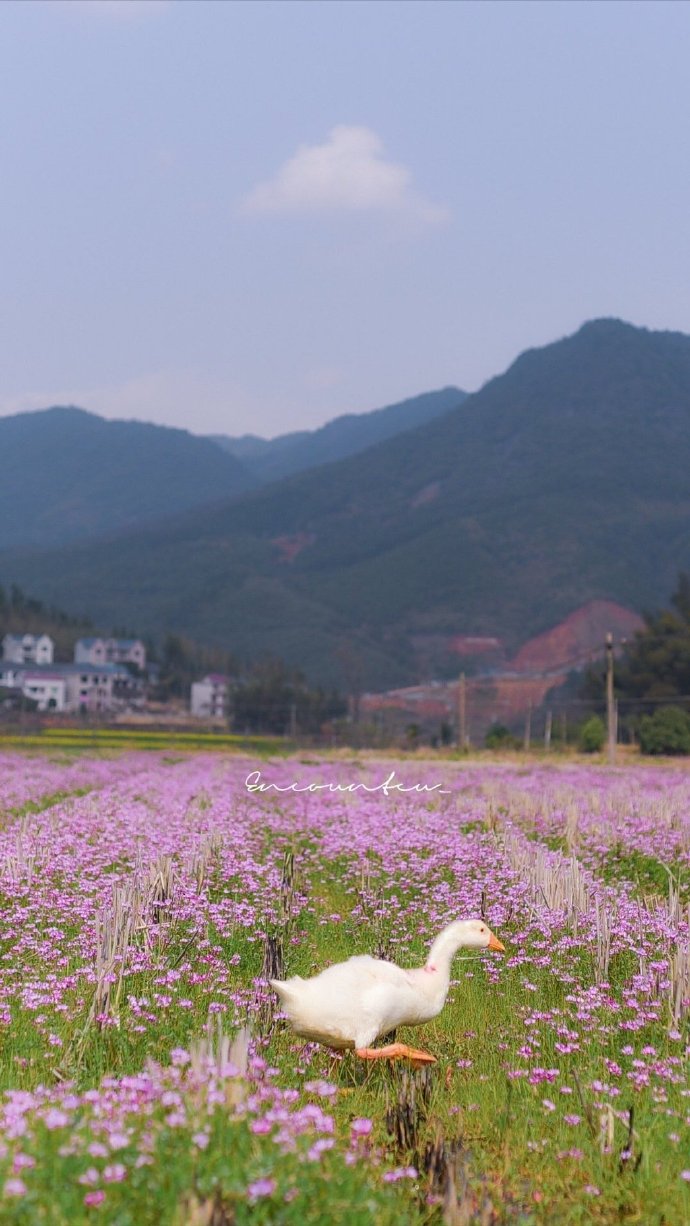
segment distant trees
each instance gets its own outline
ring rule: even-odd
[[[638,700],[638,709],[644,709],[644,699],[649,700],[649,711],[656,700],[690,695],[690,573],[680,573],[671,602],[671,608],[644,615],[645,625],[626,646],[615,667],[615,690],[618,698]],[[604,661],[588,670],[584,678],[581,693],[584,698],[602,701],[605,693],[605,666]]]
[[[671,602],[671,608],[645,615],[645,628],[637,633],[616,669],[616,689],[622,695],[639,698],[667,698],[690,694],[690,573],[680,573]]]
[[[645,625],[626,646],[615,666],[615,692],[620,704],[620,722],[638,737],[642,751],[646,753],[690,753],[690,718],[675,699],[687,701],[690,694],[690,573],[680,572],[669,608],[645,615]],[[605,668],[603,664],[589,670],[585,676],[582,692],[583,696],[603,703],[605,687]]]
[[[579,731],[579,746],[582,751],[586,753],[595,753],[600,752],[603,748],[606,736],[606,729],[603,721],[598,715],[593,715],[583,723]]]
[[[53,625],[83,629],[91,628],[92,624],[89,619],[69,614],[25,593],[18,585],[12,584],[8,591],[0,584],[0,628],[12,629],[17,621],[34,623],[38,618]]]
[[[653,715],[643,716],[640,722],[639,733],[640,747],[643,753],[654,755],[681,755],[690,754],[690,716],[676,705],[657,709]]]
[[[494,722],[487,731],[485,737],[485,745],[487,749],[496,750],[512,748],[516,748],[518,743],[516,738],[507,726],[499,722]]]
[[[239,667],[236,657],[224,648],[203,646],[177,634],[170,633],[165,637],[160,653],[160,672],[157,690],[159,698],[187,697],[192,682],[202,676],[211,673],[224,674],[231,678],[237,675]]]
[[[326,691],[320,688],[310,688],[305,678],[299,671],[291,669],[281,660],[274,657],[264,657],[253,664],[247,675],[232,687],[232,725],[235,730],[241,732],[271,733],[279,735],[293,733],[318,733],[325,724],[344,715],[347,708],[344,698],[335,691]]]

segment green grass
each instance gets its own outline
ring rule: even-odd
[[[0,736],[0,748],[49,750],[54,749],[73,752],[116,750],[170,750],[190,752],[201,752],[212,750],[250,752],[260,757],[290,752],[291,746],[281,738],[269,736],[247,736],[227,733],[172,731],[156,731],[145,729],[130,729],[111,727],[90,729],[50,727],[38,733],[24,734],[14,733]]]
[[[633,849],[628,849],[618,844],[610,852],[603,861],[600,872],[605,880],[632,882],[637,893],[642,895],[656,893],[664,897],[668,895],[670,882],[677,890],[679,888],[682,896],[686,896],[690,890],[690,867],[680,862],[674,862],[673,867],[664,865],[660,860]]]

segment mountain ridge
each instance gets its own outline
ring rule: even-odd
[[[690,341],[683,333],[656,333],[616,321],[593,321],[571,336],[523,354],[457,409],[353,456],[181,516],[173,526],[128,535],[100,554],[84,546],[34,557],[0,556],[0,573],[62,603],[68,591],[93,618],[114,603],[112,616],[153,630],[168,626],[209,642],[225,641],[237,654],[249,656],[268,650],[305,669],[315,679],[353,687],[356,676],[370,689],[415,682],[423,669],[445,676],[457,665],[457,656],[418,656],[413,641],[479,635],[500,637],[509,653],[591,600],[611,600],[634,611],[663,602],[690,555]]]
[[[467,397],[467,393],[450,386],[367,412],[342,414],[313,431],[303,430],[282,435],[269,440],[251,434],[235,438],[223,435],[209,436],[220,446],[237,456],[261,482],[269,482],[293,475],[312,467],[346,458],[408,430],[419,426],[460,406]]]
[[[0,546],[62,544],[78,538],[108,534],[180,511],[215,497],[224,498],[248,491],[257,481],[234,456],[224,455],[212,443],[185,430],[135,421],[112,421],[75,406],[56,406],[0,418],[0,454],[3,458],[3,477],[0,486]]]

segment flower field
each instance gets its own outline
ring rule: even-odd
[[[0,1222],[9,1223],[228,1226],[241,1223],[483,1223],[690,1223],[690,774],[666,767],[502,766],[471,762],[395,762],[396,777],[408,786],[443,784],[433,792],[364,791],[390,776],[391,762],[287,759],[261,762],[262,780],[311,790],[250,792],[244,783],[257,762],[236,756],[121,753],[111,758],[15,754],[0,754]],[[362,952],[420,966],[433,937],[452,919],[482,916],[506,946],[505,955],[460,951],[446,1008],[434,1022],[398,1036],[435,1054],[438,1064],[422,1070],[330,1052],[291,1034],[266,979],[313,972],[334,961]]]

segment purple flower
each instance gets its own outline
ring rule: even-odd
[[[250,1200],[256,1200],[266,1196],[270,1196],[274,1193],[276,1186],[275,1180],[271,1178],[262,1178],[250,1184],[247,1189],[247,1193]]]
[[[83,1199],[83,1202],[86,1207],[98,1207],[105,1199],[105,1192],[102,1190],[99,1190],[86,1193]]]
[[[383,1178],[385,1182],[396,1182],[402,1179],[409,1178],[417,1178],[418,1172],[413,1166],[409,1166],[395,1169],[384,1174]]]
[[[8,1197],[16,1197],[25,1195],[27,1190],[26,1186],[21,1178],[15,1177],[6,1180],[4,1186],[4,1195]]]

